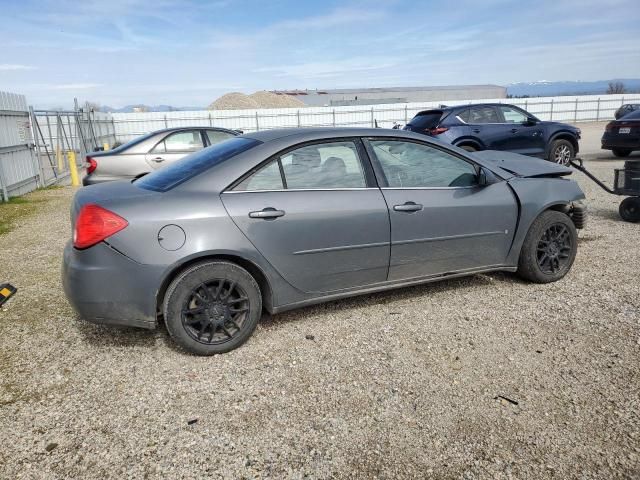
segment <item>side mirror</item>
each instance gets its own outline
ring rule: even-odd
[[[525,120],[524,124],[528,126],[532,126],[537,124],[538,122],[538,120],[532,117],[528,117],[527,120]]]

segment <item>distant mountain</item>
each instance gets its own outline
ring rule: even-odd
[[[550,96],[577,95],[606,94],[608,88],[609,82],[622,82],[627,93],[640,93],[640,79],[611,79],[613,80],[589,81],[566,81],[556,82],[540,81],[528,83],[516,83],[507,85],[507,94],[514,97],[531,96],[529,97]]]
[[[121,108],[116,108],[108,106],[101,106],[99,110],[103,112],[116,113],[130,113],[136,111],[136,109],[143,109],[140,111],[157,112],[184,111],[199,110],[203,110],[205,107],[175,107],[168,105],[161,105],[151,106],[139,104],[134,105],[128,105]]]

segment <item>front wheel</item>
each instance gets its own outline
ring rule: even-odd
[[[627,149],[613,149],[612,152],[614,156],[623,158],[629,156],[632,151],[633,150]]]
[[[559,280],[565,276],[574,262],[577,251],[577,231],[570,217],[558,211],[549,210],[544,212],[532,223],[521,250],[517,274],[527,280],[537,283],[547,283]]]
[[[640,223],[640,197],[629,197],[624,199],[621,203],[619,207],[619,213],[622,219],[628,222],[636,223]]]
[[[573,145],[569,140],[560,139],[553,142],[550,149],[548,160],[561,165],[568,166],[575,155],[575,150]]]
[[[182,347],[189,352],[198,355],[211,355],[228,352],[240,346],[249,338],[256,327],[262,312],[262,300],[259,286],[251,275],[244,269],[234,263],[223,261],[209,261],[191,266],[175,278],[169,287],[165,296],[163,309],[166,326],[171,337]]]

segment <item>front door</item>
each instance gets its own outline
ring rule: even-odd
[[[502,119],[505,130],[505,141],[502,149],[526,155],[542,155],[545,151],[545,142],[543,128],[539,123],[529,123],[529,116],[524,112],[518,109],[508,106],[499,106],[498,109]]]
[[[391,253],[389,280],[416,278],[504,265],[513,238],[518,211],[515,197],[505,182],[500,181],[484,186],[478,185],[478,171],[476,165],[452,152],[419,142],[390,139],[370,139],[368,148],[376,167],[384,196],[388,205],[391,224]]]
[[[152,168],[156,169],[180,159],[191,153],[198,151],[204,148],[201,131],[197,129],[191,130],[182,130],[169,134],[158,143],[146,155],[146,161]]]
[[[236,224],[271,265],[293,286],[304,292],[327,292],[361,286],[385,281],[387,277],[390,246],[389,218],[385,201],[380,190],[367,182],[358,141],[346,139],[306,145],[292,149],[273,159],[256,172],[240,181],[221,196],[226,209]]]

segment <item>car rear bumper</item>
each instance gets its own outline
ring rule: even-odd
[[[65,293],[69,301],[81,318],[93,323],[132,326],[153,329],[157,326],[156,313],[156,294],[164,267],[156,265],[143,265],[135,262],[103,242],[85,250],[75,249],[69,241],[64,250],[62,273],[62,280]]]
[[[601,140],[602,149],[608,150],[615,149],[630,149],[635,150],[640,149],[640,135],[632,133],[630,134],[605,134]]]

